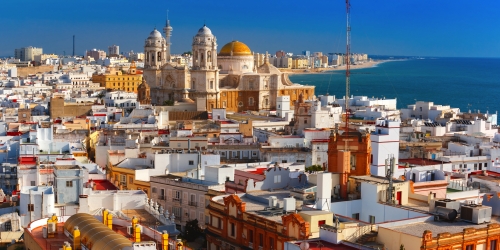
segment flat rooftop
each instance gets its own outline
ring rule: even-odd
[[[387,184],[389,183],[388,179],[384,177],[371,175],[368,175],[364,176],[354,176],[348,177],[357,180],[374,183]],[[393,179],[393,182],[396,183],[403,183],[404,181],[397,179]]]
[[[306,242],[310,245],[308,249],[313,250],[346,250],[359,249],[353,247],[341,244],[332,244],[332,243],[321,240],[320,239],[316,240],[311,240]],[[298,246],[303,242],[301,241],[299,242],[292,243]]]
[[[290,190],[277,190],[275,191],[255,191],[239,195],[241,201],[246,203],[245,206],[246,212],[252,214],[271,220],[278,222],[281,222],[282,220],[281,216],[283,215],[283,198],[290,198]],[[280,205],[280,209],[270,210],[266,210],[268,207],[268,198],[271,196],[276,196]],[[219,199],[213,200],[221,204],[224,204],[223,198],[229,195],[225,195],[223,196],[219,196]]]
[[[493,223],[500,223],[500,217],[492,216],[490,223],[479,224],[479,225],[467,222],[461,221],[450,222],[442,221],[431,221],[416,223],[409,224],[401,226],[393,227],[386,227],[386,228],[399,232],[418,237],[422,237],[424,230],[429,230],[433,233],[433,237],[435,237],[441,233],[451,233],[451,234],[463,232],[463,229],[468,228],[476,228],[474,229],[486,228],[488,224]]]

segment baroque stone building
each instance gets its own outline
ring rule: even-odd
[[[238,41],[232,41],[223,46],[217,54],[217,39],[209,28],[205,25],[199,29],[192,42],[192,68],[170,61],[170,38],[172,29],[168,20],[164,29],[166,38],[155,28],[146,40],[144,49],[145,61],[143,76],[151,89],[151,104],[162,105],[167,101],[186,102],[195,102],[198,111],[210,111],[215,108],[225,108],[231,112],[238,112],[250,110],[276,110],[276,97],[289,94],[292,107],[301,93],[304,99],[310,99],[314,94],[314,86],[306,86],[292,83],[289,79],[287,74],[280,71],[269,62],[267,53],[264,61],[261,65],[257,65],[253,53],[247,45]]]

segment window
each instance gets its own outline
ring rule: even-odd
[[[176,200],[180,201],[181,197],[181,195],[180,191],[175,191],[174,196],[174,200]]]
[[[194,165],[194,161],[192,160],[190,160],[189,163],[189,165]]]
[[[482,170],[482,163],[479,163],[479,170]]]
[[[31,181],[31,186],[35,186],[35,181]]]
[[[325,224],[327,222],[325,220],[322,220],[318,221],[318,227],[320,227],[320,226]]]
[[[254,99],[255,98],[251,97],[249,99],[249,106],[253,106],[254,104]]]
[[[489,250],[497,250],[497,240],[491,240],[489,246],[490,244],[490,246]]]
[[[287,160],[282,160],[282,163],[287,163]]]
[[[248,241],[251,243],[253,243],[253,230],[248,230]]]
[[[180,220],[181,218],[182,212],[182,208],[180,207],[174,207],[173,206],[172,211],[174,214],[176,218]]]
[[[235,225],[234,223],[230,223],[230,234],[231,232],[230,236],[232,237],[235,237],[236,232]]]
[[[160,189],[160,195],[159,199],[161,200],[165,200],[166,199],[165,194],[165,189]]]
[[[223,101],[222,103],[222,107],[225,108],[226,108],[226,104],[227,106],[226,101]]]
[[[356,168],[356,155],[351,155],[351,170],[355,170]]]
[[[28,210],[29,212],[33,212],[34,210],[34,204],[27,204],[28,206]]]
[[[353,215],[352,213],[352,218],[358,220],[359,220],[359,213],[354,213]]]
[[[213,83],[213,81],[210,81],[210,89],[213,89],[214,88]]]
[[[304,119],[304,124],[307,124],[308,123],[307,119]]]
[[[466,245],[465,249],[468,250],[474,250],[475,249],[473,244],[468,244],[470,245]]]
[[[133,177],[129,177],[129,184],[132,184],[134,179]],[[153,192],[154,194],[154,191]]]
[[[156,193],[156,191],[157,191],[155,187],[152,187],[152,193]]]
[[[370,215],[369,217],[369,221],[371,224],[375,224],[376,220],[375,221],[375,216]]]
[[[263,242],[264,238],[263,240],[263,234],[260,234],[259,232],[259,246],[262,247],[263,247]]]
[[[477,170],[477,163],[475,163],[474,166],[474,170]]]
[[[66,187],[73,187],[73,182],[71,181],[66,181]]]
[[[275,249],[274,244],[274,238],[270,237],[269,240],[269,248],[271,249]]]
[[[274,183],[281,183],[281,175],[277,175],[275,176],[274,177]]]

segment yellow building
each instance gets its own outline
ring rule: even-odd
[[[108,160],[107,179],[121,190],[143,190],[149,197],[150,193],[150,182],[136,180],[135,176],[136,169],[131,168],[127,168],[117,167],[118,163],[126,159],[125,155],[125,151],[121,150],[108,150]],[[137,167],[140,169],[140,166]]]
[[[304,58],[297,58],[292,61],[292,68],[295,69],[304,69],[308,68],[308,59]]]
[[[137,74],[135,62],[132,62],[128,74],[123,74],[121,70],[118,70],[114,68],[110,68],[109,72],[105,74],[93,75],[92,81],[101,85],[99,86],[107,89],[124,91],[137,93],[138,87],[142,82],[142,74]]]

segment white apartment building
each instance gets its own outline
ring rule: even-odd
[[[123,109],[124,108],[135,108],[137,104],[137,94],[132,92],[118,91],[114,91],[112,92],[107,92],[103,100],[104,101],[105,107],[118,107]]]
[[[33,61],[35,60],[35,56],[43,54],[43,49],[30,46],[28,47],[21,48],[19,49],[15,49],[15,58],[20,60],[23,61]]]
[[[376,122],[375,131],[370,134],[372,152],[371,155],[371,164],[370,166],[372,175],[382,176],[386,176],[385,169],[385,162],[387,158],[394,157],[397,164],[399,156],[399,141],[400,123],[399,121],[383,120],[377,120]]]
[[[432,102],[417,101],[416,104],[408,105],[406,109],[401,109],[401,119],[404,120],[413,118],[426,120],[428,119],[434,122],[447,121],[455,119],[460,112],[460,108],[452,108],[448,105],[436,105]]]

